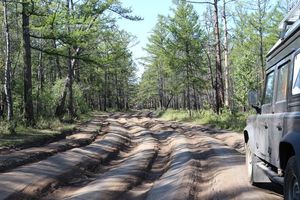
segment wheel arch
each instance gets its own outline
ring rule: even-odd
[[[290,157],[295,156],[297,161],[297,165],[300,166],[300,133],[296,132],[294,132],[292,133],[286,134],[281,141],[279,146],[279,150],[280,168],[284,170],[286,169],[286,167],[287,163]],[[300,172],[300,169],[299,170]]]
[[[247,121],[247,125],[243,131],[244,139],[245,144],[248,144],[252,152],[255,153],[255,139],[256,125],[256,121],[257,115],[252,115],[248,117]]]
[[[249,139],[249,135],[247,130],[244,130],[243,135],[244,133],[244,142],[247,143],[248,143]]]
[[[287,163],[290,157],[291,157],[295,155],[295,151],[293,145],[287,142],[281,142],[280,145],[279,150],[280,166],[281,169],[285,170]]]

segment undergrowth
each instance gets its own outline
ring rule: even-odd
[[[178,121],[183,122],[189,122],[197,124],[206,125],[212,125],[222,129],[226,129],[235,131],[240,132],[245,128],[246,124],[247,117],[253,113],[247,112],[239,112],[231,113],[230,111],[226,110],[222,110],[222,114],[218,115],[211,110],[206,110],[192,111],[192,117],[189,117],[189,114],[187,110],[175,110],[169,109],[165,111],[159,111],[159,115],[161,119],[168,120]]]
[[[4,121],[0,121],[0,147],[8,147],[20,145],[31,142],[37,142],[41,140],[50,139],[64,132],[68,132],[74,130],[77,124],[84,122],[89,121],[95,113],[90,113],[86,114],[82,114],[72,123],[65,123],[55,118],[41,118],[37,119],[35,127],[26,127],[21,119],[10,122]]]

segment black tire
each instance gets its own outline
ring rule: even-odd
[[[300,200],[300,186],[299,182],[300,178],[298,173],[297,166],[296,157],[294,156],[292,156],[288,161],[285,172],[284,185],[284,199],[287,200]]]
[[[254,185],[256,183],[254,178],[256,171],[255,172],[256,168],[256,158],[252,152],[251,151],[249,143],[247,143],[245,144],[246,156],[246,164],[248,175],[248,179],[250,183],[250,184]]]

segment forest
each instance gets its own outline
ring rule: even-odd
[[[79,1],[67,0],[2,0],[0,7],[1,30],[0,59],[0,125],[8,124],[9,131],[14,132],[15,127],[21,124],[28,127],[34,127],[42,120],[50,121],[54,119],[71,123],[82,114],[95,110],[104,111],[127,111],[133,109],[186,110],[192,116],[193,111],[208,110],[220,115],[226,111],[232,113],[249,111],[247,95],[250,90],[256,90],[261,97],[264,81],[265,57],[268,51],[278,40],[280,32],[278,25],[285,15],[296,2],[289,0],[275,2],[270,0],[231,0],[191,1],[179,0],[173,1],[172,12],[169,16],[159,15],[151,33],[146,48],[147,56],[138,61],[134,61],[130,47],[134,44],[135,36],[119,27],[117,21],[123,17],[129,22],[143,20],[143,16],[138,16],[120,0],[83,0]],[[145,71],[139,80],[136,75],[137,62],[144,66]],[[201,3],[206,11],[200,16],[192,5]]]
[[[271,48],[278,40],[281,32],[278,26],[285,16],[297,2],[296,1],[242,0],[237,1],[225,0],[215,1],[177,1],[171,15],[165,16],[158,16],[158,21],[151,34],[146,49],[148,56],[143,61],[145,71],[138,86],[138,103],[142,108],[146,107],[164,110],[165,119],[189,121],[195,121],[201,123],[211,123],[216,124],[223,128],[231,128],[241,131],[245,127],[247,117],[255,112],[248,102],[248,91],[256,91],[258,99],[262,99],[266,64],[266,55]],[[202,15],[197,14],[197,10],[193,6],[198,3],[206,8]],[[171,111],[166,110],[171,107]]]
[[[1,23],[1,43],[0,112],[1,120],[23,123],[27,126],[33,126],[41,119],[57,118],[61,120],[71,121],[81,114],[95,109],[105,111],[109,108],[115,108],[120,110],[129,108],[129,100],[133,92],[135,72],[135,66],[128,47],[133,39],[132,35],[119,28],[116,23],[116,18],[120,17],[137,21],[142,19],[137,16],[131,15],[131,10],[122,6],[120,2],[115,0],[101,1],[89,0],[76,2],[69,0],[64,1],[58,0],[33,0],[11,1],[5,0],[1,2]]]

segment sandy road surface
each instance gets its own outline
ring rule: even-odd
[[[117,113],[107,116],[97,117],[92,127],[102,126],[101,130],[91,142],[85,146],[75,147],[43,159],[43,160],[16,167],[7,172],[0,173],[0,186],[10,182],[11,187],[15,186],[20,189],[8,188],[0,192],[0,199],[42,199],[46,200],[57,199],[91,200],[95,199],[144,200],[149,199],[154,200],[161,199],[165,200],[206,199],[283,199],[279,188],[272,184],[265,184],[260,187],[253,187],[248,184],[243,152],[242,143],[242,135],[215,130],[205,127],[173,122],[161,121],[149,117],[146,113],[134,114],[127,114]],[[47,163],[47,173],[36,174],[27,172],[25,179],[30,176],[32,180],[47,180],[45,184],[26,181],[22,181],[23,169],[29,170],[31,166],[42,167]],[[59,163],[63,163],[67,159],[66,168],[60,169]],[[19,178],[9,179],[11,174],[15,174]],[[1,177],[6,177],[6,183],[2,182]],[[21,181],[23,185],[17,185]],[[70,158],[74,155],[74,159]]]

